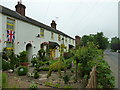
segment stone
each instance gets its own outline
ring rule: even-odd
[[[14,71],[11,69],[9,69],[8,72],[11,73]]]

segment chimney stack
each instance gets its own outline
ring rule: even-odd
[[[56,29],[56,25],[57,25],[55,21],[53,19],[51,25],[52,28]]]
[[[81,40],[80,36],[75,36],[75,43],[76,45],[80,45],[80,38]]]
[[[14,7],[16,8],[16,12],[17,12],[22,15],[25,16],[25,7],[26,9],[25,5],[23,5],[21,1],[18,1],[18,4]]]

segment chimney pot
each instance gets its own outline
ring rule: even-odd
[[[25,16],[25,7],[26,9],[25,5],[21,4],[22,3],[18,1],[18,4],[14,7],[16,8],[16,12],[17,12],[22,15]]]
[[[56,25],[57,25],[55,21],[53,19],[51,25],[52,28],[56,29]]]

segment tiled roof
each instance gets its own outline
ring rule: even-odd
[[[60,34],[66,37],[68,37],[72,39],[75,39],[73,38],[68,35],[64,33],[49,26],[35,20],[29,17],[25,16],[23,16],[15,11],[12,10],[0,5],[1,8],[2,6],[2,14],[3,14],[13,17],[17,19],[22,20],[24,21],[32,24],[40,27],[50,31],[54,32],[58,34]]]

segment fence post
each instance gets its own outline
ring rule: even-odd
[[[86,87],[87,88],[96,88],[97,87],[96,80],[96,67],[95,65],[92,69],[92,71],[90,73],[90,79],[88,79],[88,83]]]

